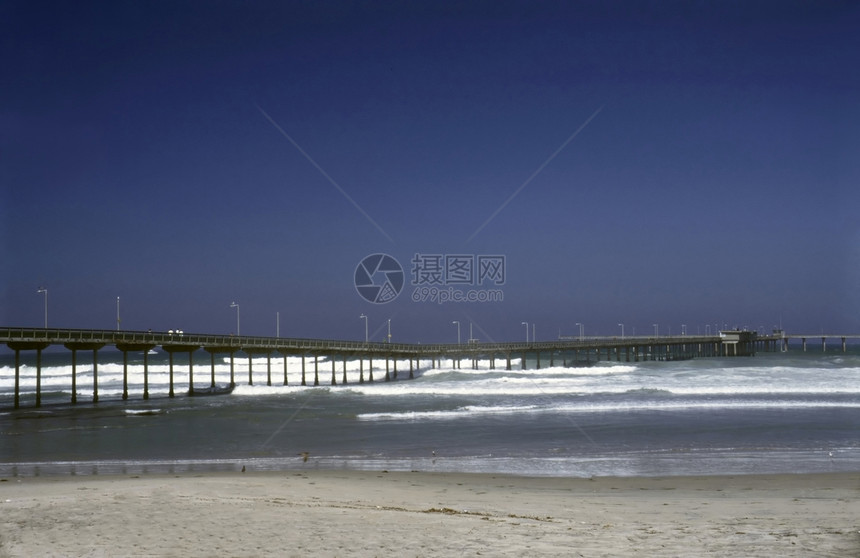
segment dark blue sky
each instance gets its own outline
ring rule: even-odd
[[[381,340],[390,317],[393,341],[435,342],[456,340],[456,320],[482,340],[524,339],[523,321],[535,324],[538,340],[565,334],[608,335],[639,334],[705,331],[705,324],[770,328],[781,322],[789,332],[860,332],[860,8],[853,2],[484,2],[460,3],[288,2],[206,2],[4,3],[0,9],[0,164],[1,325],[42,326],[45,285],[51,327],[114,328],[119,295],[123,328],[228,333],[237,327],[232,301],[240,303],[242,335],[274,335],[278,311],[281,336],[363,339],[366,313],[372,338]],[[505,255],[503,302],[415,303],[411,259],[416,255]],[[354,289],[354,271],[365,255],[387,252],[403,265],[407,285],[387,304],[369,304]]]

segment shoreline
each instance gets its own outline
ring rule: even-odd
[[[770,474],[707,476],[617,477],[533,477],[486,473],[399,472],[309,469],[274,472],[233,472],[127,475],[16,477],[0,479],[0,557],[40,555],[137,556],[258,556],[269,555],[374,556],[530,555],[551,556],[683,555],[758,556],[860,556],[860,473]]]

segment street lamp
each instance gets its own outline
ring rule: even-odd
[[[48,292],[47,288],[40,287],[36,293],[44,293],[44,326],[47,330],[48,324]]]
[[[461,342],[460,329],[460,322],[458,321],[452,321],[452,324],[457,324],[457,332],[458,346]]]
[[[365,343],[368,343],[368,318],[366,315],[362,314],[361,313],[360,318],[360,319],[364,319],[365,323]]]
[[[577,326],[579,326],[580,334],[580,341],[583,341],[584,333],[584,325],[581,323],[576,323]]]
[[[687,331],[686,332],[687,326],[686,324],[682,324],[681,326],[682,330],[682,336],[685,335],[686,335]]]
[[[529,324],[526,322],[522,322],[521,324],[525,326],[526,336],[526,343],[528,343],[529,335]]]
[[[116,321],[117,323],[116,328],[118,332],[120,329],[120,298],[119,295],[116,299]]]
[[[390,345],[391,341],[391,320],[389,317],[388,322],[388,342]]]
[[[280,316],[280,315],[279,311],[276,311],[276,338],[279,338]]]
[[[622,323],[620,323],[617,325],[621,327],[621,335],[622,341],[624,338],[624,324]]]
[[[237,312],[237,328],[236,335],[240,337],[240,306],[235,302],[236,301],[232,302],[230,306],[231,308],[235,307]]]
[[[655,329],[655,337],[659,337],[658,330],[658,324],[652,324]]]

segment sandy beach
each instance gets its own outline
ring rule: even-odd
[[[117,476],[10,478],[0,481],[0,556],[495,556],[841,556],[860,557],[860,474],[636,478],[531,478],[497,475],[308,470],[277,473],[245,473],[126,477]]]

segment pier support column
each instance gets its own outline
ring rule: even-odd
[[[216,388],[216,370],[215,355],[221,353],[229,353],[230,357],[230,386],[235,388],[235,372],[234,353],[240,349],[233,345],[222,345],[218,346],[207,346],[202,348],[210,354],[210,388]],[[196,347],[187,347],[192,351],[198,350]]]
[[[540,359],[540,353],[539,349],[536,353],[536,369],[539,370],[540,370],[541,366]]]
[[[822,352],[826,352],[826,338],[824,337],[822,337]]]
[[[364,378],[363,361],[363,357],[359,357],[360,369],[360,375],[359,380],[360,384],[364,384]]]
[[[174,382],[173,359],[173,354],[177,352],[187,352],[189,360],[189,387],[188,394],[193,395],[193,352],[200,349],[200,345],[163,345],[162,348],[169,353],[170,380],[169,395],[170,397],[174,397]]]
[[[806,352],[807,349],[806,344],[806,338],[801,338],[802,344],[802,351],[805,352]]]
[[[76,350],[72,348],[72,375],[71,384],[72,388],[71,403],[76,405],[77,401],[76,372]]]
[[[841,340],[841,349],[843,353],[845,353],[847,348],[846,345],[846,337],[842,337]]]
[[[337,385],[336,382],[336,370],[335,372],[336,360],[333,354],[330,356],[331,364],[331,385]]]
[[[373,360],[371,355],[369,358],[369,382],[373,382],[374,381],[373,374]]]
[[[386,367],[385,381],[388,382],[390,381],[389,366],[389,358],[387,355],[385,359]]]
[[[106,345],[104,343],[84,342],[68,342],[63,345],[72,352],[73,359],[72,376],[72,402],[74,405],[77,401],[76,395],[77,393],[76,376],[76,351],[81,350],[93,350],[93,403],[98,403],[98,364],[97,351]],[[127,351],[130,347],[118,347],[120,350]],[[124,392],[127,393],[127,381],[124,387]]]
[[[318,369],[318,356],[320,355],[315,354],[314,357],[314,386],[318,386],[319,384]]]
[[[174,388],[174,379],[173,356],[173,352],[168,350],[169,358],[169,397],[171,398],[175,397]]]
[[[302,386],[306,386],[306,371],[305,354],[302,354],[301,378],[301,384]]]
[[[211,374],[210,381],[210,387],[213,388],[215,387],[215,354],[213,351],[210,355],[210,370]]]
[[[189,352],[189,387],[188,394],[193,396],[194,392],[193,371],[193,352]]]
[[[232,351],[230,354],[230,381],[231,387],[235,387],[235,373],[234,358],[234,354]]]
[[[413,360],[411,356],[409,360],[410,366],[409,377],[410,379],[414,379],[413,362]]]
[[[282,354],[283,358],[283,370],[284,374],[283,379],[283,385],[286,386],[288,385],[288,372],[287,355],[288,354],[284,353]]]
[[[347,384],[347,356],[343,354],[343,371],[342,384],[345,385]]]
[[[143,397],[144,401],[149,399],[149,395],[148,360],[148,351],[144,351],[143,356],[144,376]]]
[[[272,384],[271,373],[271,353],[267,353],[267,386],[271,386]]]
[[[41,407],[41,354],[42,350],[40,347],[36,352],[36,366],[37,370],[36,379],[36,407]]]
[[[14,398],[14,408],[18,409],[20,405],[20,351],[17,349],[15,349],[15,375]]]
[[[98,352],[97,354],[98,349],[93,349],[93,403],[97,403],[99,399],[98,390]]]
[[[397,359],[395,358],[393,358],[393,379],[397,379]]]
[[[15,377],[14,400],[14,407],[17,409],[20,405],[20,350],[37,350],[37,406],[41,405],[40,394],[41,360],[41,350],[48,347],[51,343],[37,342],[10,342],[6,343],[9,348],[15,351]]]
[[[249,352],[248,355],[249,366],[248,375],[248,384],[249,386],[253,385],[253,363],[252,365],[253,354]]]
[[[509,351],[507,354],[506,352],[506,370],[510,371],[511,369],[511,356]]]
[[[127,351],[122,351],[123,355],[123,384],[122,399],[127,401],[128,397],[128,355]]]
[[[526,352],[524,351],[523,350],[522,357],[521,369],[524,370],[526,369]]]

